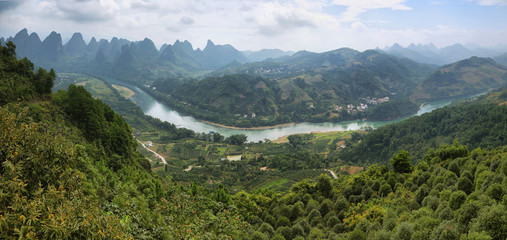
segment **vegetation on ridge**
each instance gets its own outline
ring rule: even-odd
[[[2,238],[11,239],[284,239],[484,239],[500,240],[507,238],[507,148],[505,144],[505,92],[495,93],[476,102],[444,108],[444,112],[429,113],[415,119],[385,127],[397,131],[417,129],[423,119],[432,125],[431,131],[438,131],[438,138],[456,138],[472,147],[456,143],[438,146],[421,154],[415,146],[421,141],[416,136],[427,133],[412,131],[408,138],[400,139],[407,145],[388,146],[378,142],[373,152],[391,159],[393,169],[388,165],[369,165],[365,171],[353,175],[341,174],[336,180],[324,175],[299,181],[286,192],[264,190],[231,194],[229,189],[218,183],[212,188],[204,187],[196,182],[181,184],[163,179],[152,173],[146,160],[137,150],[130,128],[123,118],[80,86],[71,85],[67,91],[61,90],[54,94],[34,88],[38,81],[28,60],[16,60],[12,52],[0,46],[0,86],[16,83],[0,105],[0,232]],[[276,156],[253,158],[248,161],[270,164],[270,168],[296,168],[314,164],[325,164],[322,158],[310,153],[298,152]],[[378,137],[386,129],[377,129],[364,136],[353,134],[346,144],[356,144],[351,149],[359,149],[369,136]],[[288,137],[290,150],[305,150],[309,141],[314,141],[312,136]],[[456,133],[459,127],[471,128],[461,135]],[[248,174],[238,163],[234,171]],[[54,81],[54,76],[46,75],[46,83]],[[453,112],[462,114],[459,122]],[[34,89],[34,91],[17,91],[20,89]],[[326,159],[339,161],[336,157]],[[389,141],[397,140],[388,136]]]

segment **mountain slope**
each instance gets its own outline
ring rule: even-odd
[[[10,42],[6,47],[0,46],[0,86],[10,86],[12,98],[4,98],[3,91],[0,106],[0,220],[0,232],[3,239],[189,239],[195,236],[204,236],[210,239],[238,239],[249,231],[249,225],[238,217],[238,212],[232,206],[231,198],[221,184],[213,194],[193,183],[191,189],[181,185],[163,187],[160,179],[152,174],[149,161],[135,149],[137,145],[130,128],[123,118],[102,102],[94,98],[81,86],[70,85],[68,91],[60,90],[55,94],[37,86],[44,79],[51,90],[54,74],[41,79],[43,70],[33,73],[33,63],[26,59],[16,60],[14,46]]]
[[[496,62],[504,66],[507,66],[507,53],[504,53],[504,54],[497,56],[493,58]]]
[[[411,97],[412,100],[418,101],[422,101],[444,99],[454,98],[472,95],[486,91],[492,88],[495,88],[507,83],[507,68],[496,63],[491,59],[474,57],[444,66],[440,68],[427,79],[422,84],[418,89]]]

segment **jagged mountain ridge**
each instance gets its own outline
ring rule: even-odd
[[[416,45],[412,43],[408,46],[404,47],[397,43],[396,43],[391,46],[380,50],[398,57],[411,59],[417,62],[429,64],[440,65],[448,64],[465,59],[475,56],[482,57],[494,57],[501,54],[503,50],[497,49],[488,49],[475,46],[470,46],[466,47],[461,44],[455,44],[441,48],[440,49],[431,43],[426,45],[420,44]]]
[[[98,41],[93,36],[87,45],[81,33],[75,33],[67,43],[63,44],[61,35],[54,31],[42,41],[36,33],[28,34],[28,29],[23,29],[14,36],[1,40],[3,45],[10,40],[17,46],[17,54],[18,58],[27,57],[33,60],[36,65],[47,68],[54,68],[61,71],[77,71],[101,74],[109,73],[129,76],[120,71],[128,69],[129,74],[135,73],[129,80],[153,76],[160,77],[179,76],[193,71],[212,70],[225,66],[233,62],[239,62],[244,63],[249,61],[245,55],[230,45],[218,45],[209,40],[207,46],[202,50],[193,48],[191,42],[177,40],[173,45],[165,44],[158,50],[153,41],[147,38],[141,41],[131,41],[114,37],[110,41],[102,38]]]
[[[178,40],[173,44],[163,44],[161,48],[157,49],[153,41],[147,38],[141,41],[132,41],[115,37],[110,40],[102,39],[98,40],[94,37],[86,44],[81,33],[74,33],[68,42],[63,44],[61,35],[55,32],[53,32],[42,41],[36,33],[29,34],[27,29],[23,29],[13,37],[3,38],[0,41],[2,45],[11,40],[17,47],[17,51],[18,57],[27,57],[34,60],[35,64],[44,67],[54,67],[59,70],[75,70],[76,65],[80,68],[94,62],[96,59],[105,60],[111,65],[117,65],[122,55],[122,50],[128,50],[122,46],[127,45],[130,53],[134,58],[134,63],[142,65],[161,65],[180,74],[185,71],[206,70],[211,70],[223,67],[233,62],[245,63],[252,61],[231,45],[218,45],[208,40],[206,47],[202,50],[198,48],[194,49],[191,43],[187,40],[183,41]],[[260,59],[265,52],[259,51],[255,60]],[[280,55],[271,55],[266,57],[276,57]],[[274,50],[272,51],[284,52],[280,50]],[[255,55],[258,52],[251,52]],[[71,61],[73,66],[69,66]]]

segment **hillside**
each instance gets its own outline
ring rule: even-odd
[[[418,102],[432,100],[457,98],[467,96],[484,92],[503,85],[507,82],[507,67],[498,64],[491,59],[473,57],[468,59],[444,66],[435,71],[431,76],[422,83],[411,97],[411,99]]]
[[[152,173],[148,160],[138,152],[130,127],[123,118],[100,100],[96,99],[82,86],[69,85],[68,90],[60,90],[53,94],[50,90],[55,80],[54,71],[34,70],[33,65],[28,59],[16,60],[14,44],[6,47],[0,46],[0,87],[11,90],[1,98],[0,113],[0,236],[6,239],[294,239],[452,239],[505,239],[507,231],[507,199],[506,194],[507,168],[505,140],[505,92],[495,93],[477,103],[457,106],[437,115],[426,114],[420,117],[434,117],[436,126],[432,130],[444,136],[453,137],[451,129],[473,128],[472,132],[465,132],[472,142],[484,148],[472,150],[460,144],[442,145],[422,156],[413,159],[418,165],[412,166],[410,156],[414,154],[396,150],[390,162],[392,167],[372,165],[362,172],[351,175],[344,170],[333,180],[327,175],[311,177],[325,166],[334,167],[339,160],[334,157],[324,157],[307,151],[315,136],[290,137],[285,154],[267,156],[255,155],[238,162],[221,161],[206,166],[209,176],[224,172],[223,179],[235,183],[255,177],[251,170],[265,164],[269,167],[259,171],[258,175],[272,176],[278,172],[296,175],[301,179],[286,192],[264,189],[249,193],[242,191],[232,194],[221,183],[211,181],[212,188],[205,187],[190,179],[182,184]],[[461,119],[462,125],[446,119],[444,115],[459,116],[469,113]],[[419,122],[406,121],[392,126],[418,126]],[[419,144],[416,138],[399,139],[408,144]],[[282,178],[269,184],[282,186],[287,180]],[[387,146],[378,145],[375,153],[386,152]],[[384,134],[383,129],[373,131],[366,136]],[[240,176],[234,179],[227,175],[234,172]],[[248,145],[254,148],[262,147],[263,143]],[[290,172],[304,167],[308,171]],[[353,133],[350,142],[359,139]],[[334,139],[322,139],[326,144]],[[482,117],[474,120],[474,113]],[[253,84],[245,78],[244,83]],[[168,167],[163,172],[172,171]],[[484,135],[471,135],[478,132]]]
[[[223,124],[244,127],[271,125],[282,123],[310,121],[316,122],[337,121],[356,119],[389,120],[415,113],[418,107],[406,99],[431,71],[430,67],[405,59],[401,59],[372,50],[361,52],[349,49],[341,49],[320,54],[300,51],[282,62],[270,62],[252,63],[239,66],[231,66],[212,73],[212,77],[193,81],[168,79],[158,80],[151,85],[156,90],[146,88],[146,90],[172,106],[197,118]],[[392,99],[388,106],[377,106],[377,99]],[[348,109],[348,105],[356,106]]]
[[[504,66],[507,66],[507,53],[504,53],[504,54],[497,56],[493,58],[496,62]]]
[[[128,124],[108,106],[93,97],[81,86],[70,85],[67,91],[61,90],[54,94],[50,91],[55,74],[41,75],[47,71],[40,69],[33,73],[33,65],[28,59],[16,60],[14,45],[8,43],[7,47],[0,46],[0,86],[12,89],[4,95],[0,104],[0,181],[0,234],[2,239],[137,239],[141,238],[160,239],[187,238],[196,234],[212,239],[239,236],[238,228],[246,227],[245,222],[235,217],[236,212],[220,202],[225,202],[228,196],[223,188],[217,188],[214,195],[210,195],[208,190],[196,188],[192,191],[184,186],[162,187],[163,183],[151,173],[149,161],[136,150],[137,145]],[[193,222],[192,235],[184,225]]]

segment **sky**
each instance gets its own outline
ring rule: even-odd
[[[346,47],[362,50],[388,46],[398,43],[405,47],[411,43],[420,44],[434,43],[439,48],[457,43],[466,44],[473,44],[484,47],[507,47],[507,0],[312,0],[279,0],[275,1],[261,0],[7,0],[0,0],[0,37],[13,36],[25,27],[29,33],[36,32],[42,40],[52,31],[60,32],[65,43],[75,32],[81,32],[87,42],[93,37],[100,39],[123,38],[133,41],[140,41],[147,37],[159,47],[165,43],[171,44],[178,39],[190,41],[195,48],[204,48],[209,38],[216,44],[230,44],[240,50],[255,50],[276,48],[295,51],[302,50],[321,52]]]

